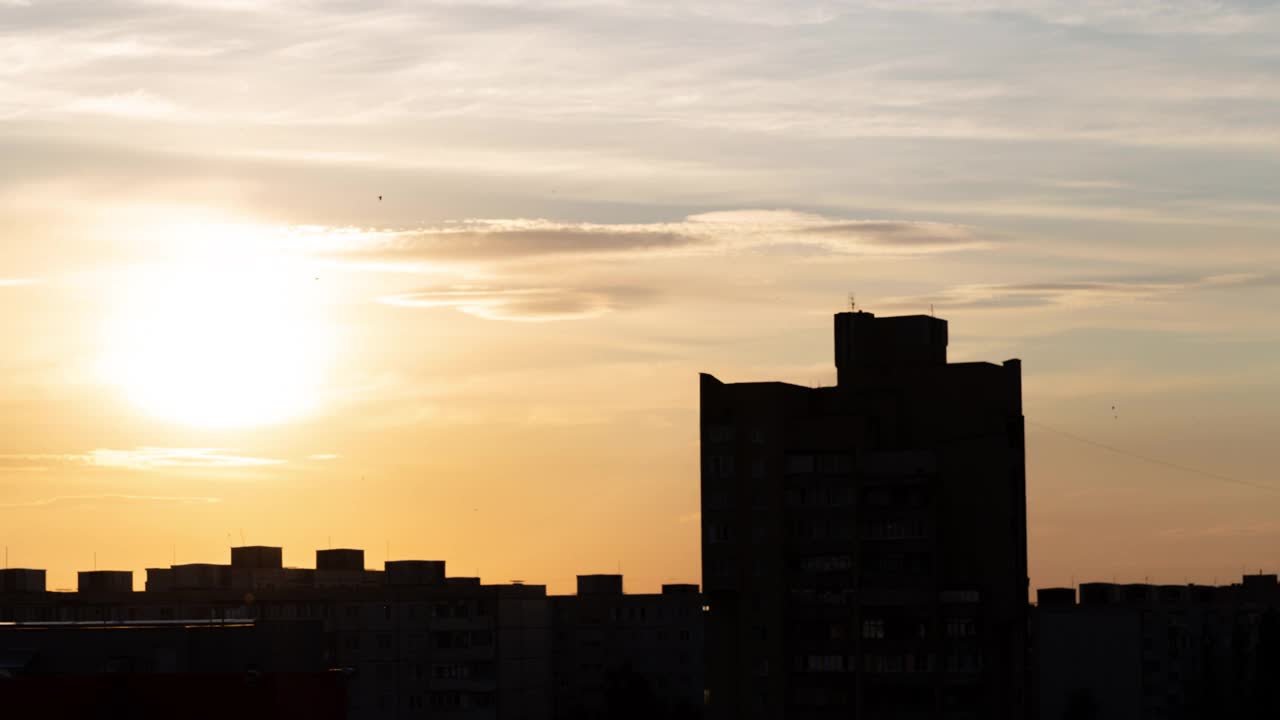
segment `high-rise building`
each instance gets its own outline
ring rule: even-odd
[[[812,388],[778,382],[724,383],[709,374],[700,376],[704,590],[709,608],[706,632],[708,711],[710,718],[1020,718],[1025,715],[1027,602],[1024,440],[1020,361],[947,363],[947,322],[929,316],[877,317],[864,311],[835,315],[836,386]]]

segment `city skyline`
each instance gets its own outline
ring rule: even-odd
[[[950,320],[952,360],[1023,360],[1030,587],[1066,586],[1083,579],[1215,584],[1251,571],[1273,572],[1280,525],[1273,517],[1277,375],[1275,163],[1277,10],[1248,2],[1144,2],[1123,10],[1091,2],[861,2],[642,3],[586,0],[533,3],[55,2],[0,0],[0,314],[0,537],[11,567],[48,567],[50,588],[73,587],[77,570],[142,568],[180,562],[221,562],[232,544],[283,545],[285,565],[306,565],[311,547],[362,547],[371,560],[445,556],[458,571],[496,583],[520,579],[566,593],[579,573],[618,573],[648,593],[666,583],[699,582],[698,374],[833,386],[829,316],[855,302],[878,315],[931,313]]]

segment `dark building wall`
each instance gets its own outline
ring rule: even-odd
[[[668,585],[662,594],[623,594],[621,575],[579,576],[578,595],[550,597],[554,711],[557,720],[594,720],[640,718],[700,718],[704,686],[702,597],[694,585]]]
[[[1280,691],[1275,680],[1280,674],[1280,587],[1273,576],[1255,574],[1232,586],[1165,586],[1141,584],[1088,583],[1081,585],[1079,605],[1062,596],[1036,607],[1034,624],[1040,720],[1071,720],[1077,718],[1168,718],[1172,719],[1280,717]]]
[[[0,709],[7,718],[127,718],[131,720],[168,720],[178,717],[188,720],[279,720],[283,718],[306,718],[310,720],[341,720],[345,718],[344,679],[336,673],[230,674],[150,674],[120,673],[85,675],[31,675],[0,681]]]
[[[201,564],[151,570],[147,592],[109,593],[0,593],[0,622],[37,623],[104,623],[120,629],[119,634],[78,634],[84,651],[80,656],[62,654],[67,671],[99,672],[112,657],[120,661],[116,667],[151,672],[166,667],[183,673],[228,669],[195,664],[194,657],[238,659],[235,672],[254,665],[265,669],[279,666],[303,645],[282,634],[263,646],[235,645],[236,627],[250,623],[302,628],[315,624],[322,629],[320,653],[324,668],[334,668],[344,680],[348,716],[354,720],[430,717],[506,720],[545,720],[550,713],[546,588],[534,585],[482,585],[478,578],[444,578],[442,561],[400,561],[390,564],[390,571],[313,571],[302,569],[263,569]],[[8,657],[34,635],[0,634],[0,660]],[[197,587],[177,587],[171,579],[184,568]],[[221,644],[204,651],[204,637],[218,637]],[[206,636],[208,622],[230,634]],[[163,629],[130,635],[141,625],[153,625]]]
[[[934,717],[1021,718],[1025,707],[1027,591],[1025,536],[1025,483],[1019,362],[945,364],[946,324],[933,318],[875,318],[866,313],[837,315],[839,386],[813,389],[779,383],[726,384],[706,374],[701,380],[703,572],[710,613],[707,652],[710,707],[714,717]]]
[[[42,569],[31,569],[7,568],[0,571],[0,593],[42,593],[46,591],[46,571]]]
[[[258,569],[282,569],[282,548],[266,546],[245,546],[231,548],[231,564],[233,568]]]
[[[388,585],[434,585],[445,584],[446,580],[445,561],[427,561],[405,560],[403,561],[388,561],[384,563],[385,579]]]
[[[124,625],[107,622],[102,625],[59,626],[37,625],[0,627],[0,647],[9,655],[25,659],[19,671],[25,675],[36,674],[157,673],[316,672],[328,669],[327,647],[321,622],[214,624],[201,626],[149,625]]]
[[[327,549],[316,551],[316,571],[364,571],[364,551],[359,549]]]
[[[78,571],[78,591],[82,593],[127,593],[133,591],[131,571],[104,571]]]

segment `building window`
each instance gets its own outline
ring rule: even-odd
[[[828,474],[847,474],[852,472],[853,465],[851,455],[840,453],[838,454],[822,454],[817,456],[816,461],[818,472]]]
[[[707,441],[713,443],[724,443],[734,441],[735,431],[732,426],[724,425],[715,425],[707,428]]]
[[[946,631],[948,638],[960,638],[973,637],[977,635],[976,626],[973,619],[967,618],[950,618],[947,620]]]
[[[734,476],[735,472],[735,460],[733,456],[722,455],[714,457],[713,461],[715,468],[715,475],[719,478],[730,478]]]
[[[807,659],[807,670],[810,672],[840,672],[844,670],[844,657],[841,655],[810,655]]]
[[[730,532],[728,526],[722,523],[709,523],[707,526],[707,541],[710,543],[726,543],[731,541]]]
[[[885,621],[882,619],[865,619],[862,624],[862,637],[865,639],[883,639],[885,636]]]
[[[464,664],[433,665],[432,674],[433,678],[440,679],[462,680],[470,677],[470,667]]]
[[[811,474],[814,472],[815,462],[814,456],[810,454],[792,454],[787,456],[786,461],[786,472],[789,474]]]
[[[459,692],[453,691],[433,692],[430,697],[430,703],[433,708],[446,709],[455,709],[461,706],[461,696]]]

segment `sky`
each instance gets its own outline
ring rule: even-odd
[[[950,321],[952,361],[1023,359],[1031,587],[1091,581],[1222,582],[1276,567],[1280,401],[1280,153],[1280,8],[1250,1],[886,0],[416,0],[0,0],[0,536],[11,567],[48,567],[50,588],[73,588],[77,569],[142,569],[177,562],[227,562],[231,543],[283,545],[285,564],[312,567],[317,547],[364,547],[370,568],[389,558],[447,559],[450,574],[547,584],[550,593],[572,592],[574,574],[622,571],[632,592],[699,580],[697,372],[732,380],[833,384],[830,321],[850,298],[877,315],[934,312]]]

